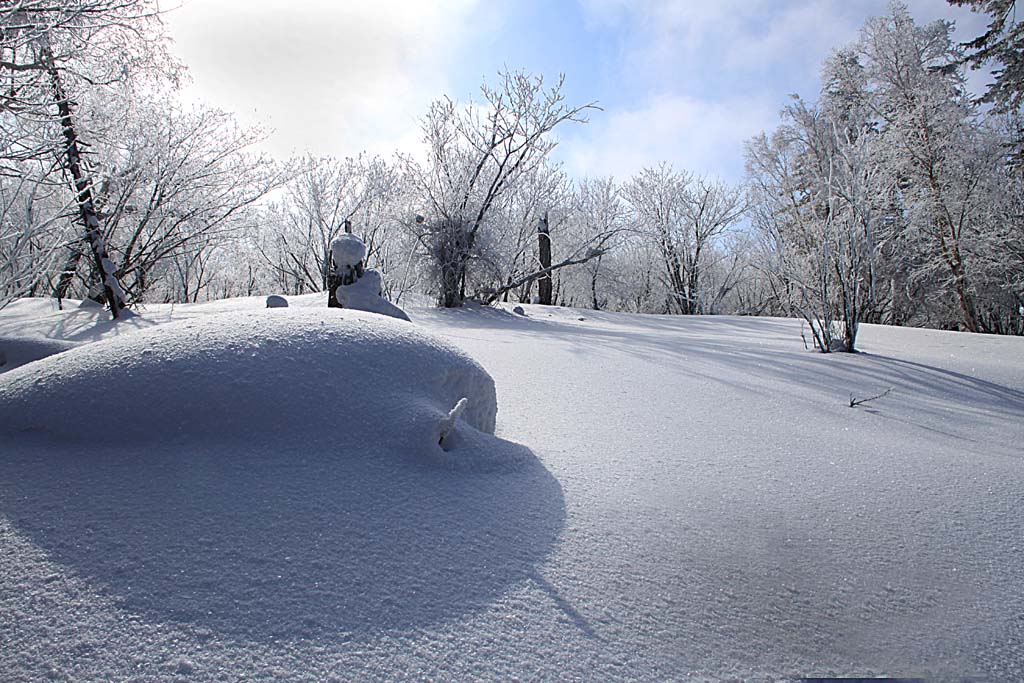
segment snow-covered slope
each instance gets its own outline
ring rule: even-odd
[[[860,354],[823,356],[803,350],[798,321],[768,319],[643,317],[527,306],[525,317],[494,309],[408,309],[416,326],[459,347],[486,368],[497,388],[497,441],[466,447],[505,453],[513,468],[455,469],[397,445],[406,423],[352,445],[342,430],[300,413],[284,439],[257,425],[222,439],[202,435],[96,444],[37,433],[5,434],[0,461],[0,680],[765,680],[818,676],[952,674],[1024,680],[1024,457],[1024,339],[866,326]],[[53,311],[47,302],[21,301],[0,312],[0,336],[82,341],[130,336],[183,334],[184,325],[272,314],[261,299],[150,309],[115,327],[90,310]],[[1,390],[85,352],[88,346],[0,375]],[[282,400],[305,406],[309,388],[282,375],[274,385]],[[131,410],[166,417],[175,407],[157,397]],[[891,389],[886,397],[850,409],[850,400]],[[444,416],[450,396],[432,399],[433,415]],[[296,300],[289,311],[323,304]],[[59,414],[72,405],[39,403]]]

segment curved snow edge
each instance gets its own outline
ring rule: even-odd
[[[497,407],[494,381],[476,361],[440,338],[406,322],[353,310],[288,308],[226,313],[165,325],[84,345],[0,375],[0,433],[36,432],[89,440],[187,440],[195,438],[247,438],[256,434],[321,443],[398,446],[440,450],[434,429],[461,397],[468,401],[458,421],[490,439],[492,448],[501,441],[493,437]],[[414,419],[424,408],[437,418]]]

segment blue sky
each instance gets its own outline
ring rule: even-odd
[[[556,156],[571,174],[629,176],[644,166],[666,161],[690,171],[717,175],[736,183],[743,177],[743,141],[777,123],[777,112],[794,92],[812,99],[817,91],[819,66],[831,49],[854,41],[865,18],[886,13],[889,0],[720,0],[714,3],[679,0],[537,0],[478,2],[474,0],[291,0],[192,0],[168,14],[167,22],[178,53],[192,70],[193,82],[185,96],[236,111],[242,120],[272,129],[264,148],[281,158],[298,151],[349,157],[364,150],[386,156],[396,149],[414,153],[419,144],[418,117],[443,93],[461,101],[476,96],[480,83],[503,69],[524,69],[554,82],[564,72],[569,103],[598,102],[604,111],[593,112],[590,124],[561,128]],[[986,19],[938,0],[911,0],[908,4],[917,21],[955,20],[958,39],[971,39],[983,30]],[[971,82],[980,88],[986,79],[979,73]]]

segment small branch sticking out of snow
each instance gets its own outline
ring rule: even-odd
[[[455,405],[445,418],[439,422],[439,434],[438,443],[443,450],[449,450],[453,443],[456,431],[456,420],[463,411],[468,403],[467,398],[461,398]]]
[[[857,406],[886,396],[894,389],[890,387],[883,392],[874,396],[863,398],[856,397],[851,392],[850,397],[849,406],[852,408]]]

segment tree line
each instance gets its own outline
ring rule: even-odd
[[[96,299],[117,310],[149,302],[194,302],[225,297],[318,292],[326,289],[331,241],[350,230],[367,245],[366,265],[383,273],[389,299],[425,293],[446,307],[469,300],[530,302],[643,313],[802,316],[820,350],[854,349],[859,322],[1024,334],[1024,196],[1021,172],[1020,67],[1010,0],[975,2],[993,19],[987,33],[966,46],[954,43],[949,22],[917,25],[902,4],[866,22],[856,43],[836,49],[822,66],[822,89],[812,101],[795,97],[782,109],[780,126],[746,142],[747,180],[737,186],[663,161],[626,178],[570,178],[551,158],[556,130],[584,122],[600,109],[596,103],[566,103],[561,83],[520,72],[503,73],[471,103],[438,98],[420,120],[424,147],[418,154],[274,160],[252,151],[262,136],[216,108],[180,105],[176,93],[188,72],[167,53],[157,6],[148,0],[19,0],[0,7],[0,306],[25,295]],[[973,65],[994,65],[996,82],[979,100],[966,90],[966,70]]]

